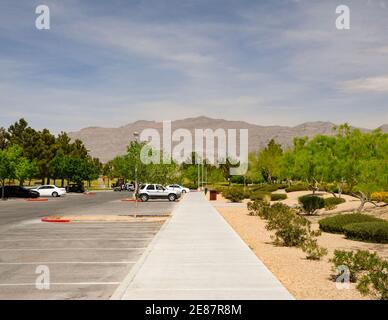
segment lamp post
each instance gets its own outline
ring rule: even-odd
[[[137,170],[137,163],[135,160],[135,187],[134,198],[136,207],[136,209],[138,205],[137,201],[138,189]],[[139,134],[140,133],[136,131],[133,133],[134,139],[135,137],[135,142],[138,142]]]

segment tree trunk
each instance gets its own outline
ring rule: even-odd
[[[49,185],[51,180],[50,177],[47,177],[47,184]]]
[[[5,200],[4,195],[5,189],[4,191],[5,187],[5,179],[3,179],[2,182],[2,188],[1,199],[4,200]]]
[[[63,189],[64,185],[64,178],[62,178],[61,181],[61,186]]]
[[[41,184],[44,185],[45,183],[45,179],[43,176],[41,179]]]

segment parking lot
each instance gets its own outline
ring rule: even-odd
[[[72,195],[57,199],[51,199],[47,202],[33,203],[17,200],[0,204],[0,299],[108,299],[113,293],[141,256],[176,204],[165,201],[152,201],[145,203],[138,203],[137,209],[134,203],[121,201],[128,193],[101,192],[92,196]],[[41,217],[49,215],[63,215],[144,215],[130,222],[91,222],[47,223],[39,221]],[[38,266],[48,267],[50,284],[49,289],[38,289],[35,284],[39,275],[36,271]]]

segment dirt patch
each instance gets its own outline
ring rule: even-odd
[[[52,216],[46,217],[51,220],[69,220],[72,222],[162,222],[166,221],[169,217],[154,217],[156,216],[144,217],[125,216],[115,215],[86,215],[82,216],[72,215],[54,215]]]
[[[331,279],[332,272],[331,270],[332,264],[328,261],[332,256],[334,249],[354,250],[359,249],[375,251],[381,256],[388,258],[388,246],[383,244],[377,244],[367,243],[345,239],[343,235],[324,233],[318,239],[319,244],[328,249],[329,254],[319,261],[310,261],[305,258],[306,254],[297,248],[279,247],[272,245],[271,233],[265,229],[265,222],[256,216],[249,216],[246,208],[217,207],[217,209],[224,218],[234,229],[252,250],[291,293],[298,299],[321,299],[330,300],[353,299],[368,299],[368,297],[363,297],[356,289],[354,284],[351,284],[350,289],[337,289],[335,283]],[[317,223],[314,223],[312,227],[317,228]]]

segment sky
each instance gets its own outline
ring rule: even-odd
[[[347,122],[355,126],[374,128],[388,122],[388,0],[355,0],[351,1],[286,0],[256,1],[248,0],[41,0],[0,0],[0,126],[7,127],[23,116],[35,129],[48,128],[55,132],[76,130],[91,126],[116,127],[138,120],[173,120],[202,115],[230,120],[241,120],[261,125],[284,125],[293,126],[309,121]],[[35,7],[45,3],[50,9],[50,30],[38,30],[35,26]],[[350,30],[337,30],[335,23],[337,18],[336,7],[342,3],[350,7]]]

